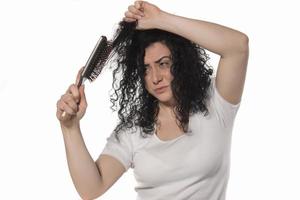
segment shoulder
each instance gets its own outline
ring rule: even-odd
[[[120,143],[126,143],[131,145],[133,151],[139,148],[149,141],[149,140],[152,136],[153,135],[144,134],[141,127],[137,126],[133,126],[132,128],[126,128],[118,133],[118,138],[119,136]],[[114,135],[116,134],[115,132]]]
[[[217,87],[216,82],[216,78],[215,76],[211,78],[211,83],[208,90],[209,95],[209,99],[212,103],[213,102],[220,104],[220,106],[226,107],[237,108],[240,106],[240,103],[234,104],[225,99],[220,93]]]
[[[215,116],[218,120],[219,122],[223,124],[223,126],[227,126],[232,123],[236,115],[238,110],[239,110],[240,104],[233,104],[229,102],[221,96],[216,86],[216,77],[212,77],[211,80],[211,84],[208,90],[207,106],[208,106],[209,113],[211,117]]]

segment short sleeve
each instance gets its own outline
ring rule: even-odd
[[[119,137],[119,141],[116,139],[114,131],[107,139],[107,142],[101,154],[104,154],[109,155],[113,157],[122,163],[126,170],[126,171],[132,166],[133,154],[133,145],[131,139],[132,134],[126,131],[121,131],[118,135]]]
[[[211,89],[210,87],[211,99],[211,105],[217,116],[219,120],[225,128],[226,127],[232,125],[233,123],[241,102],[240,102],[237,104],[232,104],[222,97],[218,91],[215,81],[216,79],[214,76],[212,79]]]

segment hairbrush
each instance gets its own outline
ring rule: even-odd
[[[108,40],[105,36],[101,36],[101,38],[99,39],[87,61],[81,74],[78,82],[77,85],[78,89],[87,79],[91,82],[95,80],[101,72],[113,48],[112,42]],[[65,117],[66,114],[65,111],[62,113],[62,117]]]
[[[112,50],[112,42],[107,40],[106,36],[101,36],[94,48],[80,76],[79,83],[78,81],[77,87],[80,87],[87,79],[91,82],[95,80],[101,72]]]

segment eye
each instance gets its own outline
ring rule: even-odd
[[[170,62],[169,61],[165,61],[160,63],[160,67],[169,67],[170,66]]]

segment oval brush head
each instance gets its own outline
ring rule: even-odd
[[[78,87],[87,79],[92,82],[96,79],[101,72],[113,48],[112,47],[112,42],[108,41],[106,37],[105,36],[101,36],[94,48],[94,49],[87,62],[84,68],[79,81],[77,85]]]

